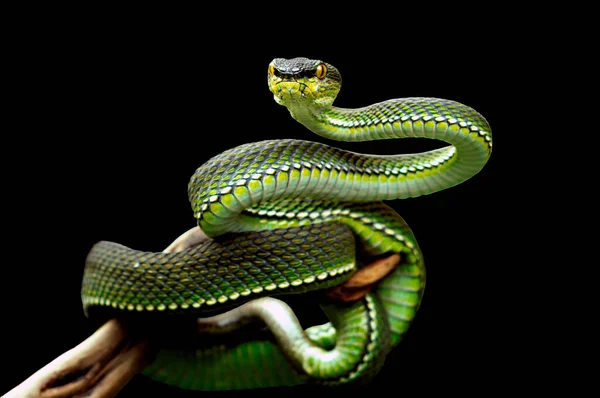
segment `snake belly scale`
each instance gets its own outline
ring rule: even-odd
[[[188,194],[198,225],[212,240],[178,253],[144,253],[110,242],[98,242],[88,256],[82,286],[82,300],[86,311],[99,307],[130,313],[148,313],[200,318],[199,324],[209,335],[230,332],[259,317],[270,331],[252,339],[225,340],[188,350],[164,348],[144,373],[155,380],[183,388],[199,390],[230,390],[314,383],[331,385],[370,380],[383,365],[387,352],[397,345],[415,317],[425,288],[425,272],[422,254],[412,233],[402,218],[382,201],[415,197],[447,189],[476,175],[486,163],[492,151],[492,132],[485,118],[467,105],[436,98],[405,98],[391,100],[356,109],[334,108],[333,103],[341,87],[341,73],[332,65],[315,59],[274,59],[268,67],[268,85],[277,103],[286,107],[293,118],[318,135],[340,141],[361,141],[415,137],[442,140],[451,145],[423,153],[390,155],[371,155],[356,153],[315,142],[285,139],[248,143],[223,152],[199,167],[190,180]],[[269,296],[284,294],[305,294],[341,284],[368,261],[392,253],[401,253],[401,263],[360,300],[345,304],[324,301],[321,306],[330,322],[303,330],[290,308]]]

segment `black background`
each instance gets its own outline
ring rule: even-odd
[[[368,389],[392,388],[423,393],[443,388],[447,392],[498,390],[519,377],[507,342],[514,333],[510,298],[520,294],[515,276],[505,271],[507,236],[499,231],[512,222],[503,214],[505,190],[501,162],[509,157],[505,143],[511,128],[503,97],[510,92],[511,65],[507,63],[505,39],[460,18],[436,18],[414,25],[370,18],[371,14],[355,15],[365,23],[342,22],[339,28],[309,28],[298,21],[271,14],[272,20],[239,24],[221,16],[213,27],[206,24],[213,16],[205,15],[197,21],[160,16],[160,12],[151,18],[131,13],[127,18],[82,16],[74,20],[50,20],[30,35],[11,62],[21,71],[14,80],[20,89],[13,102],[18,125],[11,145],[4,145],[5,156],[14,155],[15,161],[5,168],[6,197],[13,205],[5,208],[5,225],[10,234],[0,300],[4,305],[3,341],[11,342],[4,356],[12,359],[10,373],[1,378],[0,392],[7,391],[94,331],[80,309],[79,288],[85,257],[95,241],[109,240],[142,250],[160,251],[181,233],[195,225],[187,195],[187,183],[194,170],[211,157],[234,145],[266,139],[293,138],[324,141],[293,120],[286,109],[276,104],[266,85],[267,65],[273,58],[302,56],[321,59],[336,65],[343,75],[343,87],[335,105],[342,107],[357,107],[392,98],[424,95],[452,99],[473,107],[489,119],[494,135],[495,152],[481,173],[457,187],[425,197],[389,202],[411,226],[425,255],[428,277],[425,297],[415,321],[402,343],[390,354],[383,370]],[[385,153],[413,152],[438,147],[439,143],[405,140],[369,143],[335,145],[355,151]],[[130,382],[120,396],[140,396],[152,391],[158,396],[190,397],[196,394],[169,388],[139,376]],[[306,390],[298,388],[269,391],[275,394]]]

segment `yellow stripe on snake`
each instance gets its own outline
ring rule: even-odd
[[[399,343],[418,311],[426,281],[422,254],[411,231],[400,216],[382,201],[415,197],[444,190],[471,178],[485,165],[492,151],[492,132],[484,117],[469,107],[453,101],[433,98],[399,98],[356,109],[342,109],[332,105],[341,87],[341,74],[334,66],[314,59],[275,59],[268,67],[268,85],[277,103],[287,107],[292,117],[317,135],[340,141],[363,141],[415,137],[441,140],[451,144],[442,148],[415,154],[381,155],[360,154],[314,142],[285,139],[244,144],[221,153],[199,167],[189,182],[189,199],[199,226],[212,240],[177,253],[146,253],[108,242],[99,242],[88,255],[82,288],[83,308],[92,316],[100,308],[112,315],[151,316],[162,323],[201,318],[197,326],[203,331],[191,347],[165,346],[144,373],[153,379],[183,388],[201,390],[230,390],[314,383],[331,385],[370,380],[383,365],[387,353]],[[327,299],[322,291],[345,282],[370,261],[399,252],[400,264],[361,299],[346,304]],[[272,296],[297,293],[322,298],[321,307],[331,322],[303,329],[289,306]]]

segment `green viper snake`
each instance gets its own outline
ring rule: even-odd
[[[204,390],[231,390],[315,383],[329,386],[371,379],[381,367],[388,352],[398,344],[414,318],[420,304],[425,285],[423,257],[412,232],[399,215],[381,201],[415,197],[440,191],[463,182],[482,170],[492,151],[491,129],[484,117],[468,106],[452,101],[433,98],[407,98],[390,100],[357,109],[338,108],[332,105],[341,87],[341,74],[334,66],[314,59],[275,59],[268,65],[268,85],[277,103],[287,107],[293,118],[318,135],[340,141],[361,141],[416,137],[446,141],[448,146],[417,154],[379,155],[361,154],[310,141],[283,139],[244,144],[217,155],[198,168],[189,182],[188,195],[199,227],[213,239],[175,253],[140,252],[112,242],[98,242],[87,257],[82,286],[82,301],[87,314],[98,308],[118,314],[151,314],[166,323],[174,319],[198,318],[198,328],[202,330],[193,348],[165,347],[143,373],[157,381],[187,389]],[[321,290],[342,284],[370,260],[399,252],[401,263],[369,292],[356,301],[344,303],[323,299],[321,307],[331,322],[303,329],[288,305],[271,296],[291,294],[318,295]],[[256,327],[259,318],[262,329]]]

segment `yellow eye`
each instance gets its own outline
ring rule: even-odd
[[[275,71],[274,68],[273,64],[269,64],[268,69],[268,71],[269,75],[273,75]]]
[[[326,65],[322,63],[317,67],[316,71],[316,75],[319,79],[323,79],[325,77],[327,70]]]

